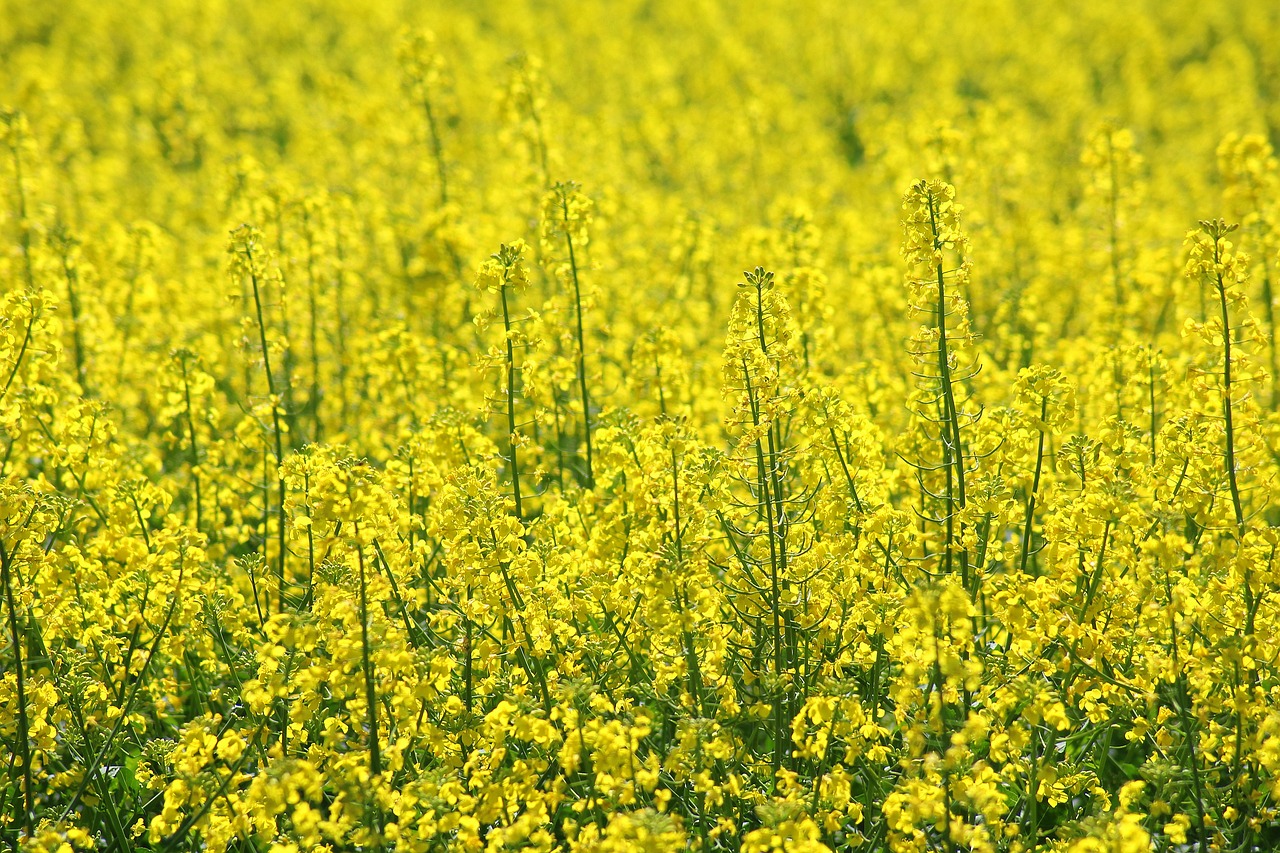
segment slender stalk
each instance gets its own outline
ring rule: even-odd
[[[956,853],[955,840],[952,835],[951,824],[952,815],[951,772],[944,753],[950,741],[947,722],[946,679],[942,671],[941,639],[939,627],[935,625],[933,630],[934,658],[932,669],[932,681],[937,694],[939,711],[938,736],[944,752],[941,764],[942,786],[944,797],[944,825],[942,829],[945,850],[949,853]]]
[[[956,500],[961,511],[967,506],[966,494],[964,456],[950,364],[946,322],[947,312],[944,269],[940,262],[936,267],[937,287],[938,291],[936,309],[939,336],[938,349],[938,368],[944,407],[944,433],[943,437],[944,465],[949,470],[954,469],[955,477]],[[935,243],[935,248],[940,249],[942,244],[937,221],[937,204],[932,194],[928,194],[927,201],[930,223]],[[948,530],[947,553],[949,559],[956,541],[950,523],[954,512],[951,483],[948,483],[947,495],[948,507]],[[967,589],[969,584],[968,550],[960,549],[959,554],[963,583]]]
[[[507,285],[505,281],[499,286],[503,316],[506,368],[506,407],[508,435],[509,460],[511,467],[511,474],[515,516],[519,520],[523,519],[518,458],[517,431],[515,412],[515,385],[516,371],[511,331],[511,324],[507,294]]]
[[[470,583],[467,587],[467,607],[464,611],[464,637],[463,650],[465,655],[464,668],[464,705],[468,713],[472,711],[474,686],[473,661],[473,625],[470,615],[470,605],[474,591]]]
[[[271,366],[259,277],[254,268],[252,243],[246,243],[245,250],[255,309],[272,417],[274,449],[276,461],[278,509],[276,570],[278,613],[285,610],[285,575],[286,533],[284,521],[285,486],[283,468],[283,428],[281,420],[282,399],[278,393]],[[269,512],[264,505],[264,522]]]
[[[448,204],[449,196],[446,169],[443,154],[442,142],[430,97],[423,97],[422,104],[427,121],[432,151],[438,176],[439,194],[439,203],[442,208]]]
[[[772,505],[766,507],[769,528],[771,564],[770,577],[771,608],[773,612],[774,632],[775,673],[781,686],[783,682],[783,674],[790,665],[782,639],[782,627],[779,621],[791,621],[782,614],[782,594],[787,584],[786,580],[788,567],[787,536],[788,523],[784,504],[782,482],[782,461],[783,449],[780,420],[776,416],[767,433],[768,453],[768,466],[760,468],[762,484],[764,472],[768,471],[768,488],[761,492],[766,504],[772,499]],[[785,695],[780,694],[774,708],[775,744],[774,757],[775,773],[779,769],[785,750],[785,720],[790,717]],[[767,357],[769,353],[764,324],[763,290],[765,279],[756,282],[756,297],[757,332],[762,353]],[[760,444],[757,438],[758,463],[765,464]],[[753,419],[758,429],[760,416],[753,405]]]
[[[17,548],[10,552],[0,540],[0,567],[12,645],[14,653],[14,671],[16,679],[17,723],[17,739],[16,758],[22,763],[23,811],[23,825],[28,837],[32,835],[34,810],[33,799],[34,794],[31,765],[30,726],[28,715],[24,663],[22,653],[22,636],[17,619],[17,603],[13,588],[13,563]]]
[[[66,284],[72,329],[74,363],[77,381],[84,393],[89,395],[85,364],[86,360],[83,333],[81,327],[81,308],[77,286],[79,279],[78,270],[71,260],[71,252],[72,238],[65,236],[61,260]]]
[[[365,686],[367,722],[369,733],[369,766],[371,786],[376,786],[382,771],[382,765],[379,738],[378,702],[369,633],[369,614],[367,592],[367,580],[363,546],[360,541],[360,526],[358,520],[354,526],[359,579],[359,610],[361,633],[361,655]],[[374,802],[374,815],[375,831],[380,835],[382,830],[380,810],[377,805],[375,792],[371,792]]]
[[[315,549],[314,524],[308,523],[306,528],[308,549],[308,568],[307,589],[302,604],[303,609],[309,610],[313,607],[315,585],[314,580],[316,560]],[[303,479],[304,504],[307,508],[308,518],[312,516],[312,509],[309,490],[310,478],[309,472],[304,471]]]
[[[542,119],[537,106],[537,100],[530,75],[526,72],[527,68],[521,68],[519,72],[524,79],[524,90],[526,97],[526,104],[535,132],[535,143],[537,151],[542,187],[548,186],[549,176],[548,155]]]
[[[535,666],[528,626],[524,617],[525,603],[509,573],[507,561],[498,560],[500,575],[506,588],[524,639],[516,648],[516,654],[531,680],[537,683],[543,702],[543,710],[549,714],[551,709],[551,702],[547,682],[541,666]],[[490,528],[490,538],[496,554],[497,546],[496,533]],[[503,621],[509,621],[505,616]]]
[[[586,488],[594,488],[593,457],[589,398],[585,365],[585,342],[582,303],[579,274],[574,244],[569,225],[568,192],[560,192],[560,201],[570,268],[574,291],[577,342],[578,346],[577,374],[583,411],[583,422],[586,451]]]
[[[1029,739],[1030,754],[1028,758],[1029,771],[1027,780],[1026,807],[1027,831],[1030,843],[1030,849],[1034,850],[1038,846],[1039,828],[1038,801],[1040,749],[1038,727],[1033,725]]]
[[[369,764],[371,775],[377,777],[381,772],[381,758],[378,731],[378,707],[369,633],[369,620],[367,594],[367,581],[363,547],[358,543],[359,523],[355,527],[357,538],[357,553],[360,585],[359,592],[360,596],[361,642],[362,665],[366,689],[367,721],[369,728]]]
[[[195,506],[195,526],[197,533],[201,532],[202,526],[202,503],[200,475],[198,471],[199,461],[199,452],[195,427],[188,369],[187,357],[180,357],[184,394],[186,423],[189,437],[189,460],[193,482]]]
[[[1150,418],[1150,432],[1151,464],[1154,469],[1157,461],[1157,449],[1158,417],[1156,397],[1155,360],[1155,353],[1150,353],[1148,367],[1148,383]]]
[[[1223,388],[1222,401],[1225,423],[1225,464],[1232,501],[1232,505],[1239,535],[1244,537],[1245,521],[1236,470],[1234,428],[1232,398],[1232,332],[1230,324],[1226,292],[1221,270],[1221,252],[1219,240],[1215,237],[1214,246],[1214,258],[1217,269],[1215,276],[1215,288],[1218,292],[1221,314],[1223,349]]]
[[[321,433],[320,405],[321,401],[321,364],[319,346],[318,298],[314,259],[315,252],[314,248],[315,242],[310,215],[304,205],[303,212],[303,222],[307,243],[307,256],[306,267],[308,290],[310,369],[311,369],[311,384],[308,401],[312,422],[312,440],[319,440]]]
[[[1034,472],[1032,489],[1028,497],[1025,514],[1019,568],[1019,574],[1025,574],[1029,557],[1035,508],[1040,487],[1045,443],[1045,431],[1042,427],[1039,432],[1036,461]],[[1040,418],[1042,423],[1047,416],[1048,406],[1048,397],[1042,397]]]
[[[143,247],[144,238],[143,231],[133,231],[134,241],[134,254],[123,309],[120,313],[118,323],[121,329],[121,338],[120,351],[116,366],[116,386],[122,385],[127,357],[130,352],[132,334],[136,320],[134,309],[136,298],[138,280],[142,271]]]
[[[335,227],[335,255],[337,262],[333,281],[336,323],[334,360],[336,364],[339,395],[340,412],[339,423],[346,423],[349,404],[347,376],[348,372],[347,345],[347,324],[348,320],[344,295],[346,257],[343,247],[341,229]]]
[[[1107,132],[1109,180],[1109,225],[1110,261],[1116,310],[1119,315],[1124,307],[1124,295],[1120,265],[1119,250],[1119,201],[1118,172],[1112,134]]]
[[[133,849],[130,839],[125,831],[110,790],[110,786],[105,776],[98,774],[93,779],[96,796],[106,812],[106,826],[112,837],[114,848],[123,851],[128,851]],[[81,703],[81,697],[73,691],[69,691],[67,703],[86,751],[92,751],[92,741]]]
[[[771,643],[773,655],[773,670],[781,691],[782,676],[786,667],[785,650],[783,644],[780,584],[780,556],[772,488],[773,482],[769,475],[763,443],[759,437],[760,417],[760,406],[750,375],[749,369],[744,360],[743,373],[750,405],[753,429],[757,436],[754,442],[758,501],[763,510],[768,534],[769,560],[769,576],[768,599],[771,623]],[[783,695],[774,696],[773,709],[773,744],[772,767],[775,784],[781,767],[784,749],[784,721]]]
[[[1172,671],[1177,674],[1171,685],[1175,688],[1174,710],[1178,716],[1190,764],[1192,783],[1192,793],[1198,820],[1198,846],[1201,853],[1208,853],[1208,830],[1197,746],[1198,735],[1191,714],[1191,699],[1187,685],[1187,677],[1180,660],[1179,647],[1179,638],[1173,593],[1173,585],[1170,570],[1166,567],[1164,575],[1164,584],[1166,596],[1166,610],[1170,635]]]
[[[29,348],[38,314],[31,310],[24,333],[23,339],[13,365],[3,387],[0,391],[0,401],[3,401],[18,373]]]

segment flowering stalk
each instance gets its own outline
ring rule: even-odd
[[[250,283],[268,393],[268,403],[271,409],[273,446],[276,463],[277,511],[278,522],[275,573],[277,585],[277,612],[285,612],[285,573],[286,539],[284,504],[285,496],[283,440],[285,429],[281,419],[283,399],[278,391],[271,365],[264,313],[262,287],[267,272],[261,257],[261,235],[253,226],[243,225],[232,231],[230,247],[233,273],[240,277],[247,277]],[[264,500],[264,523],[269,514],[268,505]]]
[[[81,307],[79,291],[78,240],[63,226],[59,225],[54,230],[52,236],[60,251],[61,264],[66,284],[67,297],[72,329],[73,354],[76,379],[82,390],[86,395],[90,394],[86,374],[86,357],[81,315]]]
[[[369,614],[367,594],[367,582],[363,543],[360,539],[360,526],[357,520],[354,524],[354,531],[358,569],[359,591],[359,611],[361,630],[361,659],[366,692],[367,720],[369,731],[369,769],[372,779],[376,781],[382,770],[379,738],[378,701],[369,633]]]
[[[437,110],[432,98],[433,92],[440,84],[443,71],[443,62],[435,47],[435,35],[429,31],[421,31],[412,34],[402,40],[399,50],[399,57],[402,67],[403,85],[410,98],[422,107],[427,123],[432,155],[436,169],[438,183],[439,205],[444,208],[449,202],[449,190],[443,150],[443,145],[436,114]]]
[[[959,215],[963,208],[955,202],[955,188],[940,181],[921,181],[910,187],[903,201],[904,236],[901,253],[907,261],[913,311],[930,313],[933,325],[921,328],[912,342],[912,354],[923,370],[921,391],[929,396],[921,410],[936,404],[939,411],[937,419],[942,456],[945,544],[943,563],[944,572],[951,573],[957,562],[965,588],[970,586],[970,566],[962,517],[967,506],[965,447],[962,438],[962,424],[977,419],[958,405],[957,380],[970,377],[973,371],[956,376],[959,350],[974,343],[964,298],[948,292],[948,279],[954,279],[956,293],[962,292],[970,274],[968,239],[961,227]],[[954,252],[961,259],[958,267],[948,273],[943,263],[947,251]]]
[[[774,274],[758,267],[746,273],[731,316],[725,352],[725,385],[742,430],[739,446],[742,481],[751,495],[745,508],[756,515],[756,524],[731,525],[724,521],[731,543],[740,537],[744,545],[733,544],[746,592],[762,599],[769,631],[765,647],[770,652],[775,690],[772,703],[773,770],[776,776],[786,754],[786,725],[789,718],[787,680],[791,665],[789,635],[796,628],[791,610],[790,532],[789,500],[784,494],[783,480],[790,455],[783,439],[782,423],[797,401],[790,371],[798,360],[790,306],[774,285]],[[752,544],[764,539],[768,554],[754,556]],[[753,617],[738,609],[745,620]]]
[[[594,474],[590,401],[586,376],[583,304],[577,253],[587,245],[592,208],[590,200],[579,191],[576,184],[561,182],[554,185],[544,200],[543,234],[544,242],[551,242],[555,235],[562,235],[567,251],[567,273],[572,284],[576,329],[577,356],[576,371],[581,401],[586,461],[585,484],[588,489],[595,488]]]
[[[1220,313],[1220,333],[1222,349],[1221,398],[1224,421],[1224,464],[1238,536],[1242,539],[1245,531],[1245,519],[1237,473],[1233,388],[1233,369],[1240,361],[1240,357],[1233,354],[1233,329],[1229,312],[1229,303],[1243,303],[1245,299],[1241,286],[1247,281],[1248,258],[1232,251],[1233,246],[1225,237],[1238,228],[1237,224],[1228,224],[1222,219],[1200,221],[1200,231],[1189,233],[1190,254],[1187,265],[1187,275],[1207,283],[1218,297]]]
[[[1021,371],[1018,382],[1019,397],[1024,401],[1030,411],[1037,434],[1037,444],[1032,485],[1026,501],[1019,561],[1019,574],[1025,573],[1030,554],[1035,513],[1039,498],[1045,453],[1046,436],[1070,420],[1074,413],[1074,390],[1057,369],[1044,367],[1031,367]]]
[[[505,383],[503,388],[506,418],[508,451],[507,460],[510,468],[515,517],[523,520],[520,480],[519,449],[519,436],[516,417],[517,367],[515,358],[516,334],[513,329],[509,301],[509,291],[523,289],[529,282],[522,262],[525,244],[518,240],[511,244],[505,244],[483,265],[476,284],[483,289],[499,292],[503,326]]]
[[[34,814],[33,801],[34,793],[31,763],[30,728],[24,664],[22,652],[25,639],[19,628],[17,613],[18,608],[13,587],[13,573],[14,551],[9,549],[0,540],[0,571],[14,656],[14,672],[16,680],[17,732],[16,759],[21,765],[22,778],[21,787],[23,824],[27,835],[31,834]]]
[[[191,391],[190,363],[197,357],[188,349],[182,349],[175,352],[174,359],[178,362],[181,372],[185,422],[187,429],[190,472],[192,477],[195,506],[195,530],[199,532],[203,529],[202,511],[201,478],[199,469],[200,455],[195,425]]]

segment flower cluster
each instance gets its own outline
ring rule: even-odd
[[[0,28],[0,461],[0,847],[21,851],[407,851],[1027,853],[1238,851],[1280,848],[1280,347],[1277,343],[1280,199],[1275,15],[1183,0],[1056,5],[962,0],[941,14],[917,0],[840,3],[456,3],[67,0],[4,4]]]

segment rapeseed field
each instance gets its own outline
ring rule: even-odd
[[[1261,852],[1280,848],[1280,320],[1280,4],[1258,0],[1036,3],[1011,0],[678,0],[295,0],[0,0],[0,846],[16,851],[743,851]]]

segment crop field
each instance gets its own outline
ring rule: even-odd
[[[377,851],[1127,853],[1236,853],[1280,850],[1280,166],[1280,4],[1259,0],[1072,2],[873,0],[295,0],[0,0],[0,851]]]

